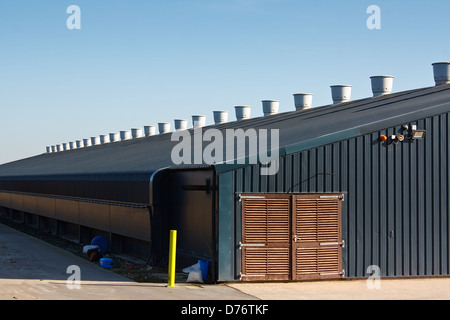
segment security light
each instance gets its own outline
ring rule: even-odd
[[[419,140],[424,139],[426,131],[424,130],[413,130],[411,134],[411,138],[414,140]]]
[[[424,130],[419,130],[417,129],[417,125],[411,125],[408,139],[409,138],[413,140],[420,140],[424,139],[426,131]],[[409,126],[407,125],[403,125],[402,127],[406,132],[409,128]]]

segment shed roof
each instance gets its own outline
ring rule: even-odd
[[[204,127],[203,130],[215,128],[223,132],[227,129],[279,129],[279,137],[280,155],[293,153],[390,127],[422,118],[450,111],[450,84],[401,92],[375,98],[360,99],[346,103],[312,108],[308,110],[287,112],[267,117],[260,117],[242,121],[236,121],[214,126]],[[55,153],[47,153],[1,165],[0,170],[0,177],[9,177],[71,175],[98,175],[124,173],[150,173],[165,167],[177,167],[172,163],[171,152],[178,141],[171,141],[171,133]],[[234,165],[219,164],[215,166],[219,172],[232,169]]]

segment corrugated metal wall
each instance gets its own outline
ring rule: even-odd
[[[446,113],[411,123],[426,131],[426,138],[422,140],[406,140],[397,144],[380,142],[379,136],[403,133],[401,125],[377,132],[290,155],[281,158],[279,174],[272,176],[260,176],[258,166],[250,166],[221,174],[220,184],[230,184],[233,193],[326,193],[342,192],[346,194],[343,204],[343,238],[346,244],[343,250],[343,263],[347,277],[367,277],[367,267],[374,264],[380,267],[382,276],[423,276],[446,275],[450,274],[449,251],[450,247],[449,230],[449,171],[450,147],[449,115]],[[237,248],[240,240],[240,202],[236,196],[234,202],[233,230],[224,228],[223,241],[227,239],[229,233],[234,242],[233,247]],[[234,261],[235,271],[227,270],[238,276],[240,269],[240,251],[236,249],[228,258]],[[225,207],[227,200],[225,196],[221,202]],[[226,249],[226,241],[221,248]],[[226,256],[223,250],[220,255]]]

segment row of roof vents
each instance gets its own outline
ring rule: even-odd
[[[134,128],[129,131],[123,131],[76,141],[46,147],[47,153],[52,153],[110,143],[144,137],[156,135],[156,126],[144,126],[143,130],[139,128]],[[373,97],[378,97],[392,93],[394,76],[374,76],[369,79],[371,79]],[[439,62],[433,64],[434,77],[436,86],[450,84],[450,62]],[[331,89],[333,104],[338,104],[347,102],[351,100],[352,85],[332,85]],[[296,111],[306,110],[312,108],[312,99],[313,95],[309,93],[297,93],[293,95]],[[262,104],[264,116],[270,116],[278,113],[279,107],[279,100],[263,100]],[[251,114],[251,106],[235,106],[235,112],[236,120],[239,121],[249,119]],[[228,122],[228,111],[213,111],[214,121],[216,125]],[[198,128],[206,125],[206,116],[200,115],[192,115],[193,128]],[[176,131],[189,129],[187,120],[181,119],[175,119],[174,122]],[[163,134],[171,132],[170,123],[158,123],[158,128],[159,134]]]

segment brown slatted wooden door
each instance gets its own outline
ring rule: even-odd
[[[292,280],[337,279],[343,277],[342,266],[342,248],[343,244],[341,226],[341,198],[335,195],[294,195],[292,201]]]
[[[242,217],[242,238],[240,246],[242,251],[241,260],[241,280],[246,281],[263,281],[290,280],[291,258],[291,245],[290,220],[291,213],[290,196],[285,195],[249,196],[241,195]]]

